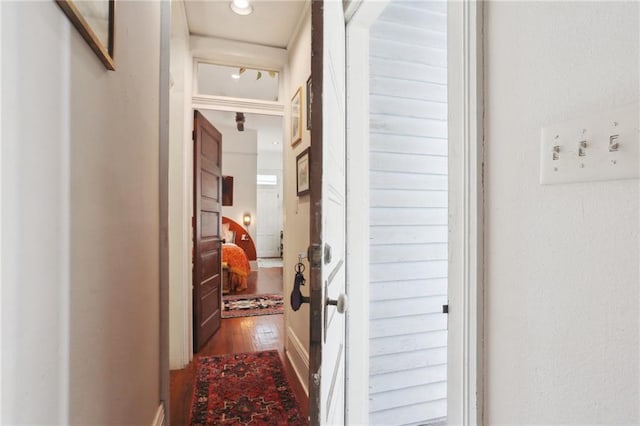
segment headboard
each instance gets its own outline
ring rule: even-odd
[[[222,220],[222,224],[229,223],[229,229],[235,233],[235,244],[242,248],[250,261],[254,261],[257,260],[256,248],[254,243],[250,235],[246,229],[238,223],[227,217],[223,215]]]

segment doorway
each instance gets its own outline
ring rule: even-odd
[[[310,72],[310,7],[301,2],[282,2],[265,12],[278,15],[269,21],[287,19],[277,27],[288,31],[273,38],[273,46],[230,42],[234,38],[248,36],[241,31],[253,18],[228,18],[242,20],[243,26],[209,26],[206,31],[223,28],[229,33],[222,39],[212,34],[204,35],[202,30],[194,32],[200,18],[206,15],[200,9],[214,8],[218,17],[229,13],[229,5],[216,2],[173,2],[172,6],[180,15],[173,20],[172,49],[180,58],[172,64],[173,91],[182,101],[175,103],[177,114],[187,108],[190,116],[194,109],[202,112],[222,134],[223,158],[223,175],[233,178],[233,202],[222,207],[222,216],[236,224],[228,229],[235,232],[234,243],[240,247],[252,242],[256,256],[250,260],[250,270],[244,288],[229,285],[228,298],[278,293],[281,297],[290,294],[293,269],[300,253],[308,247],[308,197],[297,197],[295,187],[295,157],[309,145],[308,132],[301,128],[303,135],[292,145],[289,109],[292,94],[305,84]],[[276,350],[284,366],[286,375],[305,416],[307,408],[308,314],[306,307],[295,313],[285,306],[285,315],[279,314],[223,318],[219,332],[196,354],[181,353],[172,366],[172,423],[185,422],[191,401],[196,363],[203,357],[269,350]],[[183,347],[191,332],[191,324],[181,323],[171,342]],[[279,135],[262,137],[263,131],[255,125],[269,120]],[[252,131],[258,147],[248,150],[239,146]],[[185,171],[184,187],[191,187],[192,173]],[[187,318],[186,302],[175,318]],[[186,281],[181,277],[176,277],[177,286]],[[193,152],[185,152],[183,160],[193,156]],[[248,196],[253,200],[248,204],[242,199]],[[237,127],[241,122],[245,130],[239,132]],[[259,37],[264,44],[269,35]],[[241,88],[244,83],[251,87],[247,90]],[[190,128],[185,133],[191,141]],[[201,78],[208,73],[212,79]],[[235,162],[238,167],[228,170]],[[209,22],[220,22],[220,17]],[[191,253],[190,245],[184,252]]]
[[[282,117],[264,117],[254,114],[243,115],[243,126],[235,125],[236,113],[209,110],[195,113],[219,133],[221,142],[221,175],[231,179],[222,190],[220,238],[222,242],[221,305],[222,315],[217,332],[207,341],[198,346],[193,362],[185,369],[173,371],[171,375],[172,424],[181,424],[192,415],[193,395],[198,389],[196,369],[201,360],[258,353],[276,352],[281,360],[290,388],[299,404],[301,416],[307,417],[307,395],[285,353],[285,334],[282,258],[257,259],[254,238],[260,225],[261,217],[257,208],[257,196],[260,186],[274,186],[258,181],[258,165],[282,177],[282,171],[274,157],[282,156],[282,150],[267,149],[267,159],[260,159],[261,154],[260,141],[268,141],[270,146],[282,145]],[[239,251],[247,267],[246,272],[238,270],[235,257]],[[198,160],[199,150],[196,131],[195,165],[201,164]],[[199,299],[194,291],[194,313],[198,308],[197,303]],[[196,260],[198,256],[197,231],[193,236],[196,244]],[[197,183],[199,174],[197,169],[193,181]],[[199,336],[199,330],[194,329],[194,339]],[[277,201],[279,192],[272,191]],[[199,267],[196,261],[194,278]],[[199,324],[194,317],[194,327]],[[264,264],[263,259],[272,262]],[[200,229],[197,225],[193,231]]]
[[[353,306],[349,318],[352,324],[349,356],[352,400],[355,408],[352,421],[376,424],[445,424],[447,419],[447,314],[442,311],[448,300],[448,181],[447,2],[419,2],[396,0],[387,2],[363,2],[347,26],[348,52],[348,139],[364,142],[349,145],[350,157],[367,159],[352,165],[348,179],[352,205],[366,205],[369,213],[363,222],[355,212],[350,215],[351,235],[347,245],[359,256],[351,256],[349,296],[368,300],[368,304]],[[366,396],[357,395],[358,382],[366,384]],[[357,286],[359,280],[367,282],[366,286]]]

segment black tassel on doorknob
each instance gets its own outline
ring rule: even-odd
[[[299,262],[295,268],[296,271],[294,279],[294,284],[290,299],[291,306],[294,311],[298,311],[303,303],[309,303],[310,301],[309,297],[303,296],[300,289],[300,286],[305,285],[305,279],[303,274],[305,269],[305,265]]]

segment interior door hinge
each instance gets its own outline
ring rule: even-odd
[[[192,140],[194,140],[195,142],[196,136],[196,132],[194,129],[192,132]]]
[[[446,305],[442,305],[442,313],[444,314],[448,314],[449,312],[449,308],[448,304],[444,304]]]

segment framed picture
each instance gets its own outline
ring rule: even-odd
[[[302,138],[302,128],[301,105],[301,101],[302,89],[300,86],[292,98],[291,103],[291,145],[293,146],[300,142]]]
[[[231,176],[222,176],[222,206],[233,206],[233,184],[234,178]]]
[[[58,5],[67,16],[78,31],[108,70],[115,70],[114,54],[115,0],[55,0]]]
[[[306,129],[310,131],[312,127],[311,122],[311,107],[313,98],[312,85],[312,78],[310,75],[306,83],[306,95],[307,93],[306,100]]]
[[[297,195],[302,196],[308,194],[310,191],[310,146],[303,151],[296,157],[296,181]]]

